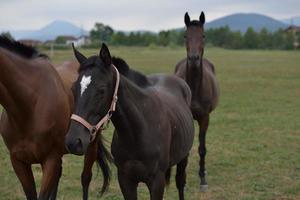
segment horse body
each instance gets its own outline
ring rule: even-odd
[[[179,77],[183,79],[188,83],[191,88],[192,92],[191,108],[194,118],[197,119],[209,113],[215,109],[218,103],[219,90],[218,85],[217,79],[216,79],[214,66],[211,62],[204,58],[202,62],[202,73],[197,72],[194,76],[194,80],[187,79],[187,58],[185,58],[175,66],[175,74]]]
[[[121,78],[121,85],[126,84],[126,90],[120,90],[119,98],[119,102],[116,113],[113,115],[112,120],[116,128],[112,143],[112,153],[115,159],[116,164],[121,170],[126,170],[126,166],[135,166],[130,162],[138,162],[136,171],[140,171],[142,177],[140,181],[146,181],[158,170],[166,171],[170,167],[178,163],[187,156],[193,141],[193,126],[190,113],[186,111],[190,102],[190,92],[186,84],[174,76],[158,75],[152,75],[148,77],[150,85],[143,89],[143,91],[136,92],[141,89],[134,86],[129,89],[130,82],[124,78]],[[125,93],[129,90],[133,90],[134,95]],[[155,108],[160,108],[159,112],[153,112]],[[138,168],[142,165],[144,170]],[[126,109],[131,109],[127,111],[121,112]],[[144,159],[148,162],[143,162]]]
[[[27,199],[33,200],[37,198],[35,183],[31,167],[32,164],[41,164],[43,173],[40,192],[39,199],[56,199],[57,188],[59,179],[61,175],[62,155],[68,152],[65,148],[64,138],[69,126],[69,118],[74,108],[73,95],[71,90],[72,82],[76,80],[78,74],[77,70],[79,66],[77,62],[67,62],[55,68],[51,65],[50,61],[34,49],[3,37],[0,37],[0,104],[4,107],[0,121],[0,132],[9,151],[12,164],[16,174],[21,183]],[[109,179],[107,163],[102,156],[106,151],[102,143],[97,140],[90,147],[85,156],[84,167],[82,174],[83,199],[88,199],[88,187],[91,180],[93,163],[97,160],[104,175],[104,183],[102,191],[106,189]]]
[[[193,142],[194,130],[192,115],[189,108],[191,96],[190,90],[185,82],[176,76],[157,75],[145,76],[133,70],[129,69],[128,65],[121,59],[117,59],[111,58],[108,48],[103,44],[99,56],[94,56],[87,58],[81,54],[74,48],[74,52],[77,59],[81,64],[79,71],[80,73],[78,80],[74,83],[76,107],[75,112],[82,120],[72,121],[66,139],[66,144],[72,153],[79,155],[83,154],[87,148],[90,139],[90,135],[87,128],[81,121],[89,123],[96,124],[103,118],[109,109],[114,90],[118,87],[118,99],[115,110],[111,117],[112,122],[115,128],[111,148],[115,163],[117,167],[119,184],[125,200],[133,200],[137,199],[137,187],[139,182],[145,182],[150,192],[151,200],[163,200],[164,188],[169,175],[170,169],[173,165],[177,165],[176,182],[179,194],[180,200],[184,200],[184,188],[186,175],[185,170],[187,163],[187,158]],[[83,93],[82,92],[83,84],[86,79],[90,80]],[[118,70],[121,74],[118,84]],[[112,68],[112,63],[116,68]]]
[[[199,166],[200,166],[199,172],[200,180],[201,178],[200,188],[203,192],[207,187],[207,182],[205,176],[205,167],[206,145],[206,134],[209,123],[209,115],[217,106],[219,98],[219,88],[215,73],[214,65],[208,60],[203,58],[204,50],[204,39],[205,37],[204,32],[205,14],[202,12],[198,20],[191,21],[187,12],[185,15],[185,19],[184,19],[186,27],[185,43],[187,51],[187,57],[181,60],[175,67],[175,75],[185,80],[191,89],[192,95],[191,106],[190,106],[194,119],[197,120],[199,127],[199,146],[198,151],[200,158]]]
[[[0,49],[1,87],[1,93],[0,97],[1,103],[5,109],[1,117],[0,130],[5,143],[9,150],[12,163],[16,173],[22,184],[24,190],[28,199],[36,199],[36,193],[34,180],[30,166],[34,163],[41,163],[43,170],[43,175],[40,194],[40,199],[48,198],[53,191],[56,190],[61,171],[61,157],[66,151],[64,147],[63,139],[68,127],[69,122],[68,117],[70,116],[71,110],[68,97],[64,91],[65,89],[57,73],[51,66],[47,59],[39,57],[33,58],[29,61],[25,58],[10,52],[4,49]]]

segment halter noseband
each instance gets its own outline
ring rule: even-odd
[[[90,142],[93,142],[96,137],[96,136],[100,129],[102,130],[106,129],[109,122],[111,118],[112,114],[115,110],[116,109],[116,105],[118,98],[117,94],[118,92],[120,80],[120,76],[119,72],[116,67],[112,64],[112,67],[115,69],[116,73],[116,82],[112,100],[110,108],[107,113],[96,125],[92,125],[84,119],[78,115],[74,114],[71,115],[71,119],[76,121],[80,123],[89,130],[90,134]],[[106,124],[106,126],[102,126],[105,124]]]

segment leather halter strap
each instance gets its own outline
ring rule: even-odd
[[[120,76],[119,72],[116,67],[112,64],[112,66],[116,72],[116,80],[115,87],[111,104],[110,108],[107,113],[96,125],[92,125],[83,118],[81,116],[74,114],[71,115],[71,119],[80,123],[89,130],[90,134],[90,142],[93,142],[96,137],[96,136],[100,129],[103,130],[105,129],[104,124],[108,124],[111,118],[112,113],[115,111],[118,98],[117,94],[118,92],[120,80]]]

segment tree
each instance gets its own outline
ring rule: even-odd
[[[94,28],[90,31],[90,37],[93,43],[94,42],[100,41],[103,42],[110,42],[112,36],[114,32],[114,30],[109,26],[102,23],[95,23],[95,24]]]
[[[243,47],[243,37],[240,31],[235,31],[237,32],[231,32],[230,36],[231,40],[230,41],[229,48],[238,49],[244,48]]]
[[[14,39],[10,33],[11,32],[2,32],[0,35],[8,38],[12,40]]]
[[[293,49],[294,47],[294,36],[293,32],[287,32],[285,35],[284,39],[285,39],[284,45],[284,49]]]
[[[261,29],[261,30],[258,35],[259,39],[258,47],[261,49],[270,49],[272,46],[272,34],[268,32],[269,31],[265,28]]]
[[[252,49],[256,49],[258,47],[258,43],[259,43],[257,34],[252,27],[249,27],[246,32],[244,36],[244,47],[247,48]]]
[[[57,36],[55,40],[55,43],[58,44],[66,44],[66,37],[64,36]]]
[[[283,49],[284,47],[284,33],[282,29],[279,29],[279,30],[273,33],[272,36],[272,48],[275,49]]]
[[[167,46],[169,43],[169,41],[170,31],[160,31],[158,35],[158,44],[163,46]]]

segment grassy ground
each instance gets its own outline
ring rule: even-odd
[[[300,66],[300,52],[274,51],[234,51],[219,49],[207,49],[204,55],[215,64],[221,89],[221,98],[220,103],[216,110],[211,116],[211,121],[207,137],[207,177],[210,189],[205,193],[199,193],[199,179],[197,175],[199,159],[197,153],[198,142],[196,138],[190,157],[187,174],[186,200],[211,199],[241,199],[245,200],[256,199],[300,199]],[[184,49],[146,48],[120,48],[111,48],[113,55],[123,57],[133,67],[146,73],[161,72],[172,73],[175,65],[185,54]],[[63,173],[60,183],[58,199],[81,199],[80,173],[82,168],[82,157],[68,155],[63,158]],[[0,199],[24,199],[23,191],[12,169],[6,147],[1,138],[0,143]],[[123,199],[116,180],[115,169],[113,167],[113,177],[109,192],[104,195],[101,199],[114,200]],[[95,166],[94,175],[90,189],[90,199],[100,199],[98,193],[102,179],[101,174]],[[74,58],[71,51],[56,51],[52,59],[57,64],[65,60]],[[165,193],[165,200],[178,199],[173,176],[171,184]],[[148,191],[142,183],[139,189],[139,199],[149,199]],[[35,165],[34,169],[36,178],[39,186],[41,174],[39,166]],[[97,54],[99,50],[84,50],[85,55]],[[104,133],[110,141],[112,129]]]

